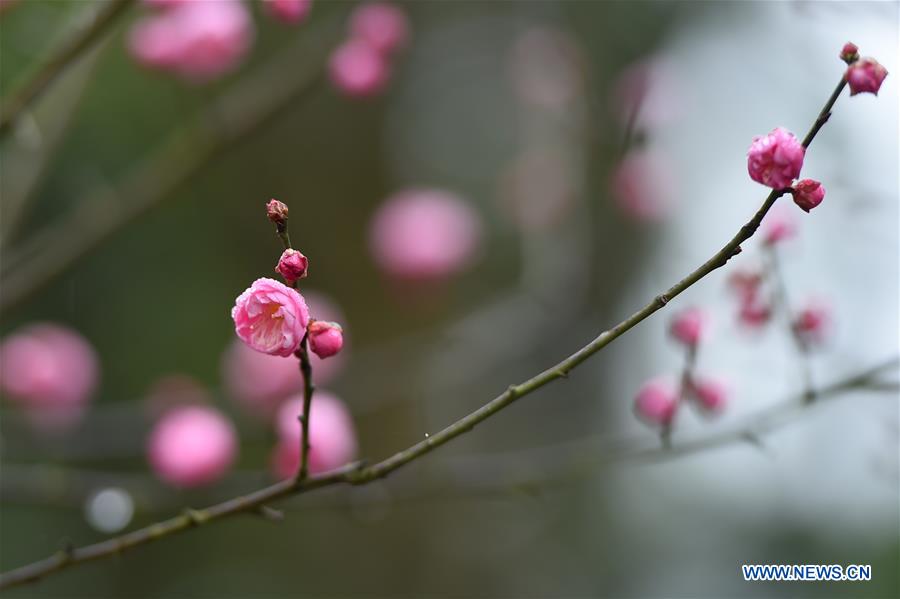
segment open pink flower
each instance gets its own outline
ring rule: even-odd
[[[56,424],[63,425],[75,423],[96,388],[99,376],[98,359],[91,345],[78,333],[68,328],[48,323],[32,325],[17,331],[0,342],[0,390],[12,400],[18,403],[38,419],[37,425],[43,419],[51,429]]]
[[[644,383],[635,396],[635,411],[638,417],[648,424],[655,426],[667,426],[671,423],[677,409],[678,401],[678,392],[670,380],[662,378],[657,378]]]
[[[784,129],[779,127],[765,136],[755,137],[748,151],[748,171],[752,179],[774,189],[780,189],[789,187],[791,183],[799,174],[803,164],[805,149],[793,134]]]
[[[164,12],[139,21],[131,31],[130,46],[133,55],[146,66],[170,71],[191,82],[200,83],[214,79],[234,69],[245,55],[253,40],[252,20],[243,4],[237,0],[176,2]]]
[[[679,342],[688,347],[696,347],[699,343],[705,332],[708,327],[708,315],[702,310],[695,307],[691,307],[678,312],[673,318],[670,325],[670,334]]]
[[[794,184],[792,191],[793,200],[800,208],[807,212],[819,205],[823,200],[825,196],[825,190],[820,182],[810,179],[803,179]]]
[[[888,73],[884,66],[883,66],[874,59],[869,57],[865,57],[849,65],[845,76],[851,91],[851,96],[861,93],[870,93],[877,95],[884,80]]]
[[[237,298],[235,306],[231,311],[238,337],[250,347],[262,353],[287,357],[292,355],[299,348],[309,321],[309,312],[304,299],[298,292],[273,279],[261,278],[256,281]]]
[[[295,24],[301,22],[308,16],[312,4],[312,0],[263,0],[263,4],[267,12],[275,18],[280,21],[287,24]]]
[[[339,46],[332,54],[329,61],[329,72],[333,83],[339,90],[349,96],[356,97],[365,97],[374,95],[380,92],[388,82],[390,71],[389,65],[385,57],[368,43],[364,41],[351,38]]]
[[[462,199],[446,191],[434,189],[414,189],[401,192],[387,200],[376,212],[370,230],[370,245],[376,264],[386,273],[396,278],[415,281],[440,280],[464,270],[472,263],[478,250],[481,234],[481,225],[475,213]]]
[[[317,390],[313,397],[309,425],[310,442],[309,467],[311,473],[316,474],[337,468],[352,460],[356,456],[357,446],[356,436],[351,416],[345,405],[335,396],[325,391]],[[276,423],[276,430],[279,441],[273,454],[272,467],[276,476],[283,479],[295,476],[299,470],[302,433],[299,418],[303,410],[303,399],[301,394],[286,401],[279,412]]]
[[[320,320],[316,320],[311,322],[308,328],[308,335],[310,348],[314,354],[323,359],[336,355],[341,349],[343,345],[343,333],[342,328],[338,323]]]
[[[174,408],[165,413],[155,425],[148,439],[147,450],[148,461],[158,477],[173,486],[185,488],[209,484],[221,478],[231,466],[237,453],[237,440],[233,426],[221,413],[211,408],[200,406],[184,406]]]
[[[404,11],[395,5],[385,2],[373,2],[363,4],[355,8],[351,16],[349,25],[351,36],[367,43],[378,52],[389,53],[398,49],[406,43],[408,36],[408,21]]]

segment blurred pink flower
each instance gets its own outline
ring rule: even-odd
[[[263,278],[257,280],[237,298],[231,314],[234,321],[237,335],[245,343],[254,350],[268,354],[287,357],[292,355],[299,347],[309,321],[309,311],[304,299],[298,292],[273,279]]]
[[[133,55],[146,66],[170,71],[191,82],[202,83],[216,78],[234,69],[246,54],[253,40],[253,28],[252,21],[244,5],[237,0],[211,0],[207,1],[176,3],[164,12],[139,21],[132,30],[129,43]]]
[[[825,190],[820,182],[810,179],[803,179],[794,184],[792,191],[793,200],[800,208],[807,212],[819,205],[825,197]]]
[[[738,315],[739,322],[750,329],[757,329],[768,323],[772,315],[772,309],[770,305],[755,297],[751,297],[742,301]]]
[[[304,20],[308,15],[311,9],[312,4],[312,0],[262,0],[267,13],[283,23],[292,24],[298,23]]]
[[[691,388],[692,394],[698,405],[706,411],[712,413],[717,413],[722,411],[727,405],[729,392],[728,385],[721,379],[706,377],[694,377],[691,383]]]
[[[767,245],[774,245],[789,239],[795,236],[797,231],[796,220],[786,207],[778,206],[768,211],[761,224],[761,233],[763,237],[763,242]]]
[[[884,80],[888,73],[885,67],[872,58],[868,57],[859,60],[849,65],[845,76],[851,91],[851,96],[861,93],[870,93],[877,95]]]
[[[618,206],[626,216],[640,222],[649,222],[658,221],[667,216],[671,208],[674,196],[675,178],[669,163],[663,155],[654,151],[644,149],[630,151],[617,166],[612,176],[612,194]]]
[[[401,279],[419,281],[431,281],[444,279],[465,269],[473,262],[479,247],[481,236],[481,224],[475,212],[459,197],[446,191],[434,189],[413,189],[401,192],[391,197],[379,208],[373,219],[370,230],[370,245],[376,264],[388,275]]]
[[[671,64],[659,56],[652,56],[631,64],[620,73],[613,87],[612,98],[612,105],[623,127],[633,126],[639,131],[654,130],[672,121],[681,111],[683,91],[679,89],[677,77]]]
[[[400,8],[393,4],[385,2],[373,2],[360,5],[352,12],[349,26],[351,37],[364,41],[377,51],[383,53],[390,53],[400,48],[406,43],[409,33],[409,24],[405,12]]]
[[[341,326],[334,322],[316,320],[311,322],[308,328],[309,345],[312,352],[320,358],[324,359],[335,355],[341,350],[343,343],[343,335]]]
[[[651,426],[667,426],[672,422],[678,405],[678,392],[670,380],[663,378],[656,378],[644,383],[636,394],[634,407],[638,417]]]
[[[332,54],[329,61],[329,72],[333,83],[341,92],[354,97],[365,97],[380,93],[389,79],[390,69],[385,57],[367,42],[351,38],[339,46]]]
[[[292,285],[298,280],[306,277],[308,270],[308,258],[300,252],[291,248],[284,250],[275,268],[275,272],[281,275],[289,285]]]
[[[356,436],[351,416],[345,405],[335,396],[325,391],[317,390],[312,399],[309,425],[310,441],[309,466],[310,473],[315,474],[338,468],[354,458],[357,450]],[[276,423],[276,430],[279,440],[273,454],[272,467],[276,476],[282,479],[295,476],[299,470],[300,454],[300,447],[302,436],[299,417],[303,409],[303,399],[301,394],[286,401],[279,411]]]
[[[728,282],[728,286],[737,296],[741,301],[748,301],[756,298],[763,281],[763,276],[760,272],[753,270],[740,270],[735,270],[729,275]]]
[[[701,309],[695,307],[691,307],[678,312],[672,319],[670,325],[670,334],[679,342],[688,347],[696,347],[706,332],[708,325],[708,315]]]
[[[767,135],[755,137],[748,151],[748,171],[752,179],[774,189],[782,189],[790,186],[792,181],[799,175],[803,164],[805,149],[793,134],[782,128],[778,127]]]
[[[98,359],[91,345],[78,332],[52,323],[30,325],[15,332],[0,343],[0,390],[29,411],[36,419],[36,424],[41,424],[41,419],[51,428],[74,424],[87,404],[96,388],[99,376]]]
[[[817,345],[822,343],[826,340],[828,331],[831,325],[832,311],[829,305],[820,299],[812,299],[807,301],[795,315],[792,326],[796,335],[807,345]]]
[[[167,411],[154,426],[148,439],[147,448],[148,461],[158,477],[171,485],[184,488],[206,485],[220,479],[231,466],[237,454],[237,438],[233,426],[221,413],[214,409],[202,406],[180,406]]]

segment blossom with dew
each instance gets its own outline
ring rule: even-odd
[[[857,45],[851,42],[847,42],[842,48],[839,57],[845,62],[849,65],[850,64],[859,60],[859,54]]]
[[[831,324],[832,312],[830,306],[822,301],[814,299],[808,301],[798,310],[793,319],[792,325],[794,332],[802,342],[808,345],[817,345],[824,342]]]
[[[408,20],[404,11],[396,5],[386,2],[372,2],[362,4],[355,8],[350,18],[349,28],[351,37],[365,42],[378,52],[385,53],[390,53],[402,47],[407,41],[409,34],[409,27]]]
[[[399,279],[415,281],[432,281],[445,279],[464,270],[472,264],[479,248],[482,228],[479,218],[464,200],[447,191],[436,189],[413,189],[403,191],[391,197],[379,208],[372,221],[370,229],[370,247],[376,264],[386,274]]]
[[[851,91],[851,96],[861,93],[870,93],[877,95],[884,80],[888,73],[884,66],[873,58],[869,57],[865,57],[849,65],[846,72],[845,76]]]
[[[97,355],[88,341],[75,330],[55,324],[41,323],[24,327],[14,332],[0,342],[0,391],[35,417],[35,424],[45,423],[50,428],[64,428],[77,421],[96,389],[99,377],[99,367]]]
[[[799,175],[803,164],[805,149],[798,139],[790,132],[782,128],[778,127],[767,135],[755,137],[748,151],[748,172],[753,180],[774,189],[782,189],[790,186],[791,182]]]
[[[672,337],[687,347],[696,347],[708,329],[708,315],[704,310],[694,307],[689,307],[675,314],[670,323],[670,333]]]
[[[139,62],[149,67],[171,72],[190,82],[203,83],[217,78],[235,69],[249,50],[254,36],[252,19],[243,4],[237,0],[217,0],[213,1],[176,3],[163,12],[138,21],[130,33],[129,44],[132,53]]]
[[[707,412],[712,413],[717,413],[722,411],[725,407],[728,401],[729,389],[727,383],[722,379],[704,376],[694,376],[690,384],[691,395],[695,400],[697,405]]]
[[[652,426],[660,426],[665,427],[671,424],[678,406],[678,392],[671,380],[664,378],[656,378],[644,383],[636,394],[634,406],[635,412],[640,419]]]
[[[792,188],[792,194],[794,202],[802,209],[807,212],[819,205],[823,200],[825,196],[825,190],[821,183],[815,180],[809,179],[802,179],[794,184]]]
[[[218,480],[227,472],[236,457],[237,449],[237,436],[231,423],[218,410],[203,406],[181,406],[172,409],[163,414],[151,431],[147,444],[147,458],[155,474],[162,480],[176,487],[185,488],[206,485]]]
[[[673,203],[675,176],[669,162],[664,155],[658,152],[645,149],[630,151],[622,160],[614,170],[611,183],[612,196],[624,214],[636,221],[643,222],[654,222],[660,220],[669,214]]]
[[[356,435],[351,415],[343,402],[327,391],[317,390],[312,399],[309,418],[309,433],[310,437],[309,468],[310,473],[316,474],[337,468],[349,462],[355,457],[357,449]],[[299,418],[303,410],[303,395],[297,395],[285,402],[279,411],[276,421],[276,432],[279,440],[272,457],[272,468],[276,476],[282,479],[294,476],[298,473],[300,462],[300,449],[302,437],[302,431]]]
[[[308,272],[308,258],[300,252],[294,249],[288,248],[282,254],[274,271],[281,275],[289,285],[293,285],[298,280],[306,277]]]
[[[308,327],[308,337],[311,351],[319,357],[323,359],[333,356],[339,352],[343,345],[343,333],[342,328],[338,323],[319,320],[313,320]]]
[[[368,43],[364,41],[351,38],[335,49],[329,60],[329,73],[332,81],[338,90],[351,97],[365,97],[374,95],[382,91],[388,81],[390,74],[390,67],[385,57]]]
[[[309,311],[303,296],[293,289],[273,279],[260,278],[239,296],[232,311],[232,316],[238,337],[251,348],[263,353],[287,357],[295,353],[301,344],[309,319]]]
[[[267,13],[276,19],[287,24],[295,24],[303,21],[309,15],[312,5],[312,0],[263,0],[263,5]]]

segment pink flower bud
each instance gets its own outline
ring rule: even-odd
[[[275,269],[275,271],[281,275],[289,285],[292,285],[298,280],[307,276],[308,266],[308,258],[299,251],[288,248],[283,253]]]
[[[257,280],[237,298],[232,313],[237,335],[248,346],[262,353],[287,357],[297,351],[304,336],[309,319],[309,312],[304,299],[298,292],[273,279],[263,278]]]
[[[756,297],[763,282],[763,277],[760,272],[747,270],[736,270],[728,277],[728,286],[738,297],[742,301],[748,301]]]
[[[771,246],[789,239],[795,236],[797,228],[795,218],[784,208],[778,207],[770,210],[765,216],[761,226],[761,231],[764,243]]]
[[[267,218],[275,224],[283,224],[288,220],[289,214],[288,206],[276,199],[271,199],[266,205]]]
[[[98,359],[90,344],[78,332],[55,324],[35,324],[15,332],[0,343],[0,390],[12,400],[17,402],[33,416],[36,425],[46,424],[49,429],[61,427],[65,428],[77,421],[96,388],[99,376]]]
[[[350,39],[339,46],[332,55],[329,62],[329,71],[332,81],[339,90],[352,97],[365,97],[377,94],[383,89],[389,78],[389,67],[384,56],[368,43],[358,39]]]
[[[780,127],[775,129],[766,136],[755,137],[748,151],[748,171],[752,179],[774,189],[780,189],[788,187],[799,174],[803,164],[805,149],[793,134]]]
[[[677,409],[678,401],[678,393],[673,384],[667,379],[657,378],[646,382],[639,390],[635,398],[635,411],[638,417],[651,426],[667,426],[671,423]]]
[[[315,474],[338,468],[354,458],[357,450],[356,436],[351,416],[345,405],[335,396],[325,391],[317,390],[312,398],[309,425],[310,444],[309,467],[311,473]],[[298,473],[300,462],[300,448],[302,437],[302,431],[299,418],[303,410],[303,399],[301,394],[285,402],[279,411],[276,423],[276,430],[279,440],[272,457],[272,467],[275,475],[280,479],[290,478]]]
[[[859,60],[849,65],[845,76],[851,91],[851,96],[861,93],[870,93],[877,95],[883,81],[886,77],[888,73],[886,69],[873,58],[867,57]]]
[[[742,302],[738,316],[740,323],[749,328],[756,329],[761,327],[768,323],[772,315],[772,307],[756,298],[752,298]]]
[[[147,446],[148,461],[158,477],[173,486],[184,488],[209,484],[221,478],[231,466],[237,453],[237,440],[233,426],[221,413],[211,408],[200,406],[182,406],[170,410],[163,415],[151,431]]]
[[[308,330],[309,341],[311,350],[320,358],[324,359],[332,356],[338,353],[341,349],[343,345],[343,335],[341,326],[334,322],[315,320],[310,323]]]
[[[809,300],[806,304],[796,315],[793,321],[793,329],[796,335],[805,343],[809,345],[818,345],[825,341],[831,321],[831,308],[823,302],[816,300]]]
[[[405,13],[398,7],[392,4],[384,2],[376,2],[359,5],[352,13],[349,27],[351,36],[364,41],[377,51],[383,53],[389,53],[395,51],[406,43],[408,36],[408,23]]]
[[[370,245],[376,264],[387,274],[400,279],[419,281],[431,281],[442,280],[467,268],[474,260],[480,243],[481,225],[476,214],[467,203],[452,193],[435,189],[414,189],[401,192],[387,200],[378,210],[373,219],[370,231]]]
[[[612,181],[612,194],[622,212],[636,221],[645,222],[656,222],[668,215],[672,206],[675,184],[675,177],[669,163],[663,155],[645,150],[633,150],[628,153],[615,170]]]
[[[715,413],[721,412],[726,406],[728,399],[728,387],[726,383],[719,379],[704,377],[695,377],[691,383],[690,387],[692,395],[699,406],[708,412]]]
[[[253,39],[253,24],[248,12],[242,3],[236,0],[219,0],[215,1],[189,1],[177,3],[169,2],[165,12],[139,21],[131,31],[129,43],[133,55],[144,65],[172,72],[186,80],[196,83],[202,83],[215,79],[236,68],[249,49]]]
[[[708,322],[708,318],[705,312],[698,308],[687,308],[676,314],[673,318],[670,325],[670,332],[673,337],[681,343],[689,347],[696,347],[703,336],[707,327]]]
[[[312,0],[263,0],[263,4],[266,12],[278,20],[287,24],[295,24],[304,20],[310,12]]]
[[[849,65],[859,59],[858,47],[851,42],[847,42],[843,47],[839,56],[845,62]]]
[[[795,203],[802,209],[808,213],[813,208],[819,205],[825,197],[825,190],[820,182],[810,179],[803,179],[794,184],[792,191],[792,195]]]

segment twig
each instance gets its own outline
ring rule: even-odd
[[[0,136],[5,135],[20,116],[47,88],[64,70],[87,50],[100,41],[111,27],[136,0],[106,0],[99,3],[99,7],[90,7],[89,12],[94,14],[78,16],[79,21],[83,21],[72,34],[51,50],[42,64],[8,99],[4,98],[0,112]]]
[[[726,264],[730,258],[740,252],[740,245],[755,233],[765,215],[777,199],[790,190],[786,189],[773,189],[754,216],[721,249],[694,271],[628,318],[601,334],[585,346],[560,362],[522,383],[510,385],[507,390],[483,406],[433,435],[373,465],[365,467],[356,464],[322,475],[285,481],[235,499],[184,515],[100,543],[79,548],[11,571],[0,576],[0,589],[28,582],[78,563],[115,555],[133,547],[227,516],[256,509],[279,498],[337,484],[363,485],[382,478],[463,434],[523,397],[561,378],[566,378],[571,371],[623,334],[662,308],[675,297],[710,273]],[[843,76],[804,141],[807,147],[830,115],[830,111],[846,83]]]

